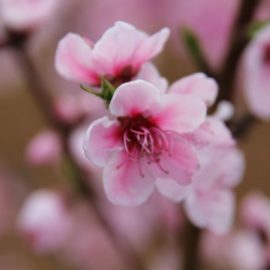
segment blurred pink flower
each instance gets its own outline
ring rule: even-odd
[[[0,0],[0,15],[6,27],[13,30],[20,31],[26,31],[35,29],[41,25],[49,19],[59,1],[57,0]]]
[[[80,204],[73,205],[72,218],[73,225],[69,235],[68,244],[64,245],[58,254],[64,263],[77,269],[83,270],[96,269],[113,270],[124,269],[121,265],[122,259],[118,255],[118,251],[108,237],[108,235],[96,220],[95,215],[88,206],[78,203]]]
[[[170,93],[170,94],[161,93],[159,89],[144,81],[139,80],[123,84],[117,89],[109,106],[110,112],[118,119],[112,121],[105,117],[93,122],[86,135],[84,147],[87,157],[99,166],[104,167],[103,178],[106,193],[109,199],[115,204],[128,205],[137,205],[145,201],[153,191],[156,181],[158,189],[161,182],[186,185],[192,181],[192,176],[198,168],[198,161],[190,143],[183,135],[188,132],[196,130],[205,119],[206,107],[202,101],[193,96]]]
[[[218,268],[218,269],[249,270],[258,270],[265,269],[265,257],[264,250],[255,234],[244,230],[240,230],[223,236],[219,236],[212,234],[208,233],[204,235],[201,248],[204,258],[205,259],[214,266],[214,269]]]
[[[192,138],[197,145],[198,153],[200,160],[201,169],[195,176],[194,182],[191,186],[191,191],[185,202],[185,208],[188,216],[197,226],[208,229],[216,233],[224,233],[228,231],[232,224],[235,205],[234,200],[234,194],[232,190],[242,180],[244,169],[244,158],[242,152],[236,148],[235,143],[228,129],[222,122],[217,119],[209,117],[205,123],[195,132]]]
[[[208,117],[194,133],[185,135],[196,146],[197,152],[200,162],[200,170],[195,174],[193,182],[185,187],[181,187],[176,185],[168,185],[163,180],[161,191],[163,195],[168,197],[173,200],[180,201],[184,199],[186,213],[193,223],[200,227],[208,229],[217,233],[224,233],[229,230],[232,223],[234,210],[234,196],[232,190],[240,181],[243,175],[244,167],[244,159],[242,154],[235,146],[235,142],[229,130],[222,121],[215,117]],[[194,91],[194,94],[206,101],[207,95]],[[172,88],[176,90],[181,90],[181,87]],[[207,93],[213,93],[211,90]],[[206,90],[212,89],[208,87]]]
[[[22,235],[36,252],[41,253],[49,253],[57,250],[63,247],[71,229],[71,223],[70,214],[66,204],[65,205],[64,197],[57,193],[49,190],[39,190],[30,195],[23,206],[18,219],[18,228]]]
[[[128,241],[132,247],[142,254],[150,248],[158,235],[159,235],[161,231],[165,234],[168,233],[169,235],[175,230],[179,231],[179,229],[183,224],[184,219],[178,205],[168,200],[159,194],[157,193],[149,199],[146,203],[137,207],[130,208],[112,205],[108,200],[104,200],[104,211],[109,222],[119,237],[124,241]]]
[[[90,84],[96,86],[100,86],[100,78],[103,76],[116,85],[129,81],[135,77],[139,73],[141,66],[159,53],[162,49],[169,35],[169,30],[165,28],[153,35],[149,37],[143,32],[138,30],[131,25],[123,22],[116,22],[115,25],[107,30],[96,44],[91,41],[71,32],[60,41],[57,50],[55,63],[57,71],[65,78],[76,81]]]
[[[250,43],[247,48],[244,55],[243,62],[243,79],[244,93],[246,97],[249,108],[254,115],[258,117],[266,120],[270,120],[270,78],[269,74],[270,70],[270,24],[260,31]]]
[[[25,153],[25,158],[27,162],[31,165],[35,166],[46,165],[53,165],[58,162],[59,162],[61,156],[62,148],[62,144],[59,136],[53,131],[43,131],[34,137],[29,143],[26,148]]]
[[[263,233],[268,239],[269,242],[270,240],[270,201],[268,197],[261,193],[256,193],[254,192],[247,195],[242,202],[241,207],[241,214],[242,222],[249,228],[255,230],[258,234]]]

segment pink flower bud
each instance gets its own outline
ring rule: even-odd
[[[63,198],[55,192],[47,190],[39,190],[30,195],[23,206],[18,219],[18,228],[22,235],[34,250],[39,253],[48,253],[57,250],[62,247],[67,239],[71,226],[70,215]]]
[[[0,14],[3,20],[3,23],[9,28],[13,30],[20,31],[27,31],[35,29],[47,21],[54,10],[59,1],[57,0],[0,0]]]
[[[261,232],[265,234],[268,238],[269,241],[270,239],[270,200],[264,195],[260,193],[252,193],[248,195],[247,195],[244,199],[241,206],[241,217],[244,224],[250,228],[257,230],[258,230],[259,234]]]
[[[27,162],[31,165],[35,166],[46,165],[53,165],[59,161],[62,149],[61,142],[59,137],[55,132],[51,131],[44,131],[35,136],[29,143],[26,148],[25,154],[25,158]]]

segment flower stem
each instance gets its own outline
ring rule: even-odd
[[[245,48],[249,41],[249,38],[247,32],[250,22],[253,18],[255,12],[261,1],[262,0],[242,0],[239,8],[239,12],[234,25],[232,29],[232,32],[228,51],[223,64],[223,68],[217,78],[216,78],[220,86],[220,90],[218,98],[216,103],[219,103],[219,101],[224,100],[232,101],[234,93],[234,84],[238,66],[240,59]]]
[[[183,270],[198,270],[200,265],[199,258],[199,243],[200,237],[202,230],[197,227],[187,220],[185,236],[184,237],[184,244],[185,242],[184,251],[184,259]]]

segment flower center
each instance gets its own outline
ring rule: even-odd
[[[263,60],[264,64],[269,65],[270,65],[270,44],[267,44],[264,50],[263,55]]]
[[[127,65],[129,66],[125,66],[117,73],[118,74],[114,76],[112,75],[108,75],[104,77],[115,87],[117,87],[124,83],[131,81],[136,75],[137,73],[131,65]]]
[[[139,154],[139,157],[146,157],[149,163],[154,162],[159,163],[161,155],[163,151],[169,151],[169,143],[167,134],[151,121],[150,117],[146,117],[142,115],[138,115],[133,117],[121,117],[117,119],[121,122],[122,132],[122,138],[125,150],[131,158],[137,159]]]

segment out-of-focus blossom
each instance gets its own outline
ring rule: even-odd
[[[176,230],[176,228],[179,233],[179,229],[183,223],[184,219],[182,214],[178,206],[157,193],[153,196],[144,204],[137,207],[129,208],[114,205],[107,201],[109,200],[104,200],[104,211],[109,222],[115,231],[123,241],[127,241],[139,252],[144,252],[149,249],[161,231],[165,234],[170,234]]]
[[[103,35],[100,40],[93,44],[93,42],[74,33],[70,33],[61,40],[57,48],[55,65],[58,72],[67,79],[90,84],[95,86],[99,86],[101,77],[104,77],[112,83],[116,85],[129,81],[136,77],[140,71],[142,65],[157,55],[162,49],[169,35],[169,30],[165,28],[150,37],[143,32],[138,30],[131,25],[123,22],[116,22],[114,26],[108,29]]]
[[[216,110],[214,114],[211,116],[217,119],[225,122],[226,121],[230,120],[233,116],[235,112],[235,110],[233,104],[227,101],[221,101],[218,105]]]
[[[40,190],[30,195],[23,206],[18,219],[18,228],[21,234],[35,251],[39,253],[49,253],[57,250],[63,247],[66,242],[68,236],[71,228],[71,223],[70,214],[66,204],[65,205],[64,197],[57,193],[49,190]]]
[[[185,202],[185,208],[188,216],[197,226],[208,229],[216,233],[223,233],[227,232],[232,224],[235,204],[234,201],[234,195],[232,189],[241,181],[244,170],[244,158],[242,153],[237,149],[229,131],[223,123],[217,119],[209,117],[205,123],[197,130],[191,138],[197,143],[197,147],[200,159],[201,170],[197,174],[191,188],[191,192]]]
[[[59,137],[55,132],[51,131],[45,131],[41,133],[40,133],[33,138],[29,143],[26,148],[25,157],[26,161],[31,165],[35,166],[46,165],[53,165],[58,162],[59,162],[61,154],[62,149],[62,145],[61,141]]]
[[[185,201],[185,209],[188,216],[194,224],[202,228],[206,228],[216,233],[222,234],[227,232],[230,228],[232,224],[235,205],[234,196],[232,189],[234,186],[238,184],[242,177],[244,164],[242,153],[233,147],[217,153],[206,154],[206,159],[200,171],[195,177],[194,181],[190,188],[191,190]],[[175,190],[176,197],[181,195],[181,193],[177,194]]]
[[[194,96],[171,93],[167,94],[161,93],[159,89],[144,81],[138,80],[121,85],[117,89],[109,106],[110,112],[118,118],[112,121],[105,117],[93,122],[86,135],[84,147],[87,157],[99,166],[104,167],[103,178],[106,193],[109,199],[115,204],[128,205],[137,205],[145,201],[152,193],[156,182],[158,188],[163,188],[164,185],[188,185],[192,180],[192,176],[198,168],[198,160],[189,140],[185,139],[184,134],[193,132],[205,121],[206,107],[203,101]]]
[[[247,48],[244,55],[243,62],[243,75],[242,77],[243,81],[244,91],[250,111],[256,116],[263,119],[268,120],[270,119],[270,78],[269,74],[270,70],[270,24],[260,31],[250,43]]]
[[[63,261],[65,263],[77,269],[84,270],[95,269],[114,270],[123,269],[122,264],[122,257],[119,257],[118,250],[111,241],[108,235],[96,220],[93,211],[84,205],[73,205],[73,211],[72,215],[73,225],[69,237],[68,244],[64,245],[59,254]]]
[[[265,269],[265,254],[259,240],[256,235],[248,231],[237,231],[230,234],[222,236],[218,236],[213,234],[208,233],[204,235],[201,248],[204,259],[208,262],[214,266],[219,269],[248,270],[258,270]]]
[[[57,0],[0,0],[0,15],[6,27],[13,30],[18,31],[30,31],[35,29],[40,26],[47,21],[55,9],[59,1]]]
[[[252,193],[248,195],[247,195],[244,199],[241,206],[241,217],[244,224],[249,228],[255,230],[259,234],[263,233],[266,238],[267,236],[267,240],[270,241],[270,200],[264,195],[260,193]]]

